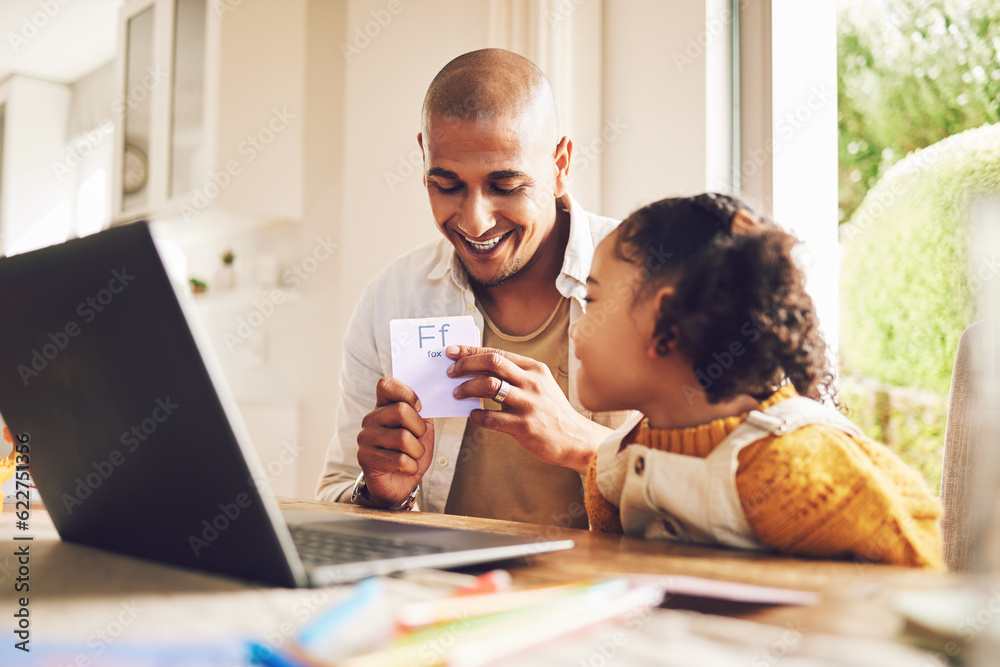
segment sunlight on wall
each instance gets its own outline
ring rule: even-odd
[[[77,195],[76,222],[76,236],[81,237],[98,232],[102,229],[108,217],[107,202],[107,170],[103,168],[96,170],[83,180],[78,189]]]
[[[5,253],[9,256],[19,254],[63,242],[68,238],[72,227],[71,210],[68,200],[61,200],[55,206],[25,233],[13,241]]]

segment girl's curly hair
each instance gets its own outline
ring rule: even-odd
[[[628,217],[619,228],[615,250],[618,257],[642,268],[649,274],[637,299],[666,284],[674,285],[675,293],[663,302],[656,324],[657,352],[665,357],[670,342],[676,339],[678,352],[693,365],[699,386],[712,404],[746,393],[762,401],[787,380],[792,383],[800,395],[836,403],[834,381],[813,301],[804,288],[805,276],[792,259],[792,250],[799,241],[770,221],[757,216],[740,198],[712,193],[690,197],[665,199],[644,207]]]

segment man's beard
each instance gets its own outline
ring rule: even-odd
[[[474,276],[469,270],[462,258],[460,254],[456,253],[459,262],[469,279],[471,283],[486,288],[493,288],[498,287],[517,274],[521,267],[521,260],[520,256],[515,256],[512,262],[503,268],[498,276],[490,280],[481,280]]]

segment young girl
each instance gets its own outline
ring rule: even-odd
[[[813,303],[804,288],[804,277],[791,258],[795,239],[770,222],[757,217],[737,198],[715,194],[661,200],[633,213],[596,250],[588,283],[588,310],[571,333],[582,368],[577,380],[580,400],[591,411],[633,409],[640,412],[599,447],[586,478],[586,504],[592,530],[655,538],[754,549],[774,549],[790,554],[940,568],[939,503],[923,480],[887,448],[865,437],[847,418],[819,401],[832,398],[832,381]]]

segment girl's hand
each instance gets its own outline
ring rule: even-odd
[[[493,400],[500,390],[502,380],[512,385],[499,410],[473,409],[470,418],[476,425],[511,435],[524,447],[543,462],[573,469],[585,475],[591,458],[601,441],[609,434],[610,430],[592,422],[572,407],[545,364],[529,358],[498,349],[466,346],[448,346],[445,354],[456,362],[447,370],[450,377],[472,376],[454,391],[455,398],[480,398]]]

